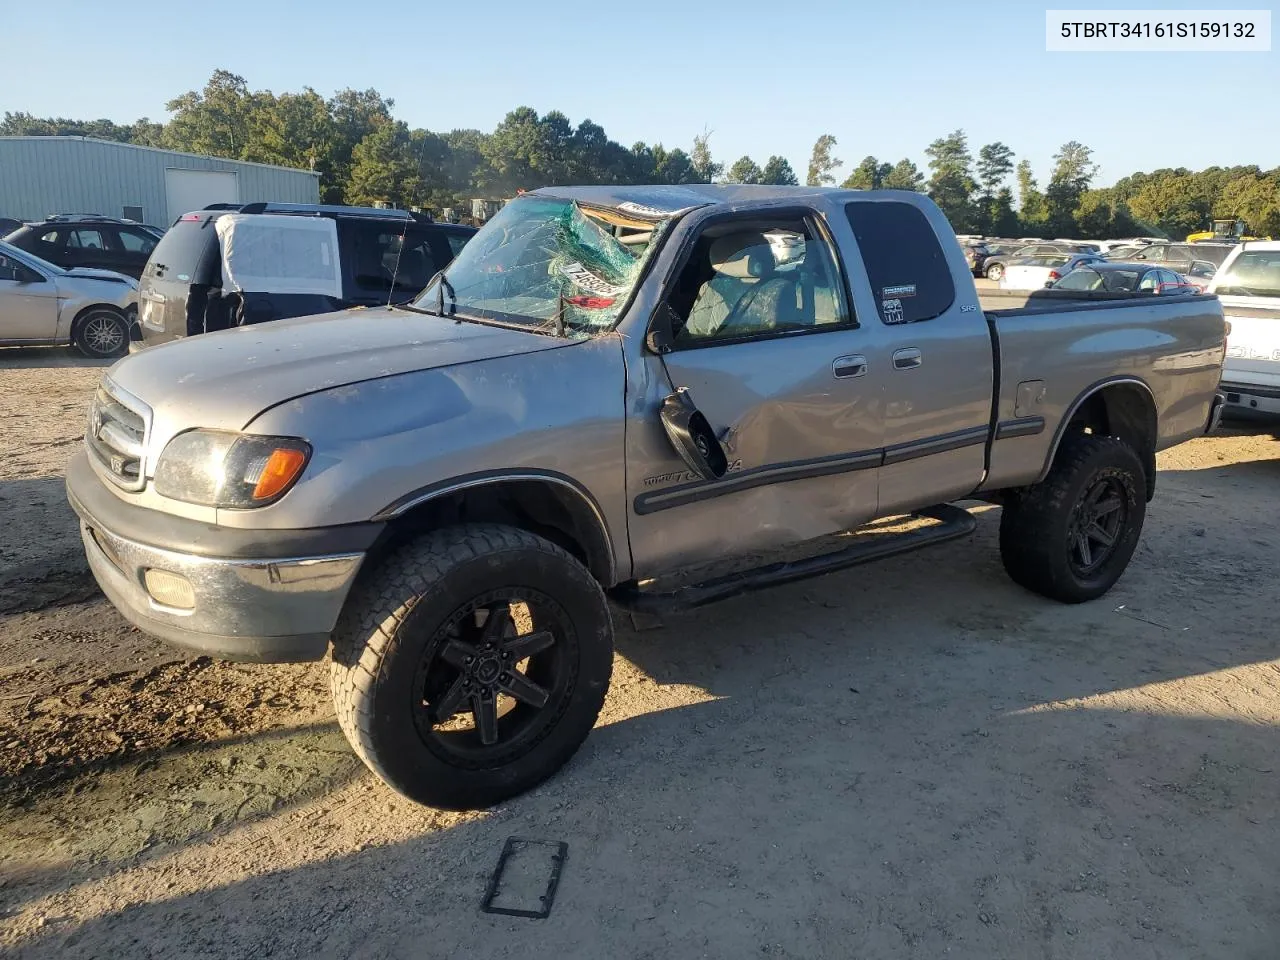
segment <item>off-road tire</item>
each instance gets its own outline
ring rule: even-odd
[[[91,311],[76,320],[73,343],[82,354],[93,359],[103,359],[123,356],[127,351],[130,338],[129,322],[116,311],[100,307]]]
[[[527,790],[553,775],[578,749],[592,729],[608,689],[612,666],[613,631],[609,610],[601,587],[582,564],[556,545],[525,530],[496,524],[474,524],[446,528],[423,536],[396,549],[359,577],[335,629],[332,647],[331,686],[339,725],[356,752],[371,770],[403,795],[422,804],[458,809],[484,808]],[[416,674],[431,637],[452,612],[484,592],[512,587],[534,588],[553,598],[565,613],[574,633],[573,681],[555,724],[522,754],[496,768],[454,764],[427,746],[411,710]]]
[[[1094,600],[1108,592],[1124,572],[1136,548],[1145,516],[1146,484],[1141,458],[1130,446],[1117,438],[1082,434],[1064,438],[1047,479],[1012,496],[1003,508],[1000,529],[1000,552],[1006,572],[1016,583],[1034,592],[1066,604]],[[1082,576],[1072,563],[1072,524],[1086,494],[1101,480],[1112,480],[1123,493],[1124,515],[1111,553],[1088,576]]]

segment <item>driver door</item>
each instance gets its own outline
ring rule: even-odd
[[[628,477],[633,511],[630,532],[636,575],[791,544],[847,528],[875,516],[883,421],[881,398],[888,366],[869,354],[871,331],[859,327],[846,300],[839,262],[832,244],[812,216],[720,218],[703,230],[667,299],[678,325],[671,351],[658,360],[661,391],[684,387],[722,445],[729,467],[723,478],[707,481],[695,476],[664,441],[633,448]]]
[[[14,259],[0,254],[0,341],[52,341],[57,332],[58,305],[56,284],[50,279]]]

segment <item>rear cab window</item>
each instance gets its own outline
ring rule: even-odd
[[[955,300],[955,290],[949,265],[938,237],[923,212],[910,204],[899,201],[852,201],[845,209],[869,278],[880,319],[887,324],[911,323],[933,319],[947,311]]]

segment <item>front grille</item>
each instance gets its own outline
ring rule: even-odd
[[[90,406],[86,442],[91,455],[103,466],[114,483],[127,490],[138,490],[145,484],[145,469],[144,459],[149,410],[142,404],[105,382],[98,389]]]

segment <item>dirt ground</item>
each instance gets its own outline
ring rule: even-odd
[[[724,602],[640,632],[620,621],[614,684],[597,730],[568,768],[541,789],[486,813],[456,814],[415,807],[372,778],[349,752],[331,717],[324,664],[278,667],[187,660],[130,628],[100,596],[87,572],[59,477],[80,436],[86,402],[101,369],[60,351],[0,351],[0,952],[22,957],[816,957],[1273,958],[1280,954],[1280,754],[1280,665],[1277,636],[1280,452],[1273,425],[1242,424],[1160,455],[1159,490],[1132,568],[1105,600],[1067,608],[1026,593],[1005,579],[996,550],[997,509],[983,510],[974,536],[936,549]],[[529,921],[479,912],[487,880],[509,835],[567,842],[568,858],[550,919]]]

